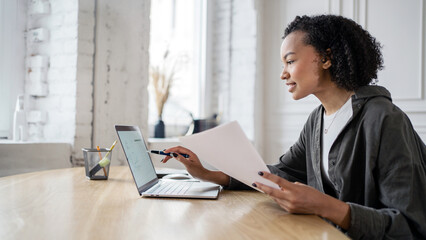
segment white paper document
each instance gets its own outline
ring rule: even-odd
[[[243,131],[238,122],[235,121],[195,134],[179,138],[182,145],[197,154],[200,160],[204,161],[228,175],[254,188],[251,183],[259,182],[275,188],[279,189],[278,185],[258,175],[258,171],[263,171],[270,172],[261,157]]]

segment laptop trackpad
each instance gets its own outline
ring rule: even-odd
[[[216,184],[207,182],[200,182],[198,183],[194,183],[188,190],[185,195],[194,196],[211,196],[215,198],[218,196],[218,193],[220,189],[220,186]]]

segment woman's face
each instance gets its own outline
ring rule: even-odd
[[[283,41],[281,47],[281,59],[283,63],[283,70],[281,74],[281,79],[286,81],[286,85],[288,86],[288,90],[292,95],[295,100],[301,99],[311,94],[316,94],[322,91],[325,87],[327,73],[324,68],[324,65],[321,61],[321,57],[313,46],[304,44],[303,39],[306,33],[299,31],[295,31],[288,35]]]

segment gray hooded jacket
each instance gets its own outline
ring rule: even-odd
[[[315,109],[310,115],[302,131],[298,140],[285,154],[281,156],[277,164],[268,166],[271,172],[288,180],[301,182],[313,187],[320,191],[333,196],[349,204],[351,211],[351,227],[346,233],[350,238],[359,239],[426,239],[426,147],[414,129],[409,119],[404,112],[393,104],[390,94],[385,88],[377,86],[366,86],[357,90],[352,97],[353,115],[336,139],[330,150],[329,157],[329,171],[330,181],[325,181],[321,172],[321,141],[322,118],[324,109],[322,105]],[[247,189],[245,185],[232,178],[227,189]]]

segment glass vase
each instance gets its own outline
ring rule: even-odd
[[[160,117],[159,119],[155,125],[154,128],[154,137],[157,138],[165,138],[165,125],[162,119]]]

